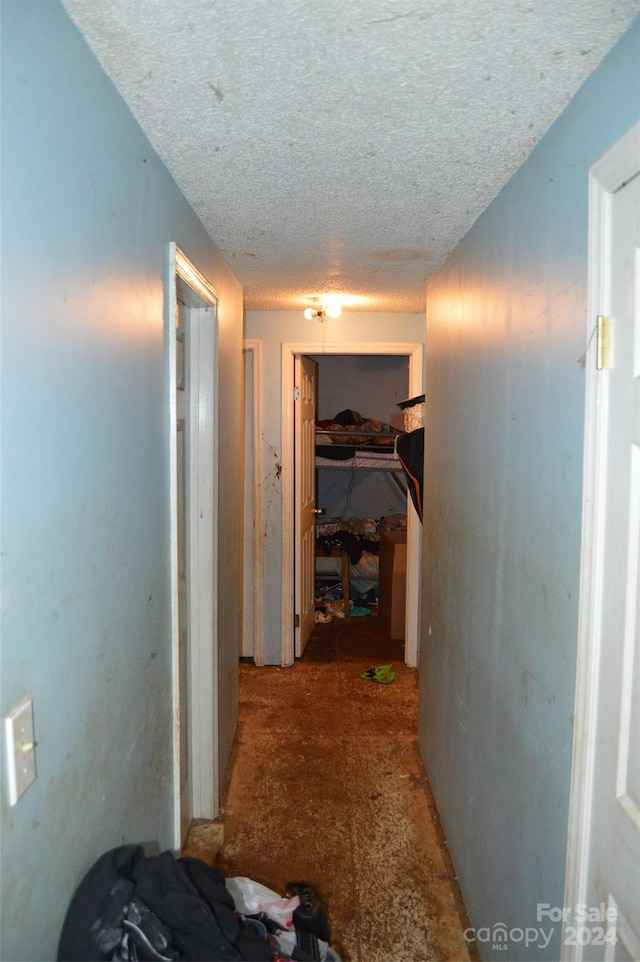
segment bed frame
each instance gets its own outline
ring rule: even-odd
[[[388,472],[404,496],[407,496],[407,486],[403,483],[404,471],[395,449],[395,440],[402,432],[384,433],[347,431],[343,430],[316,430],[316,467],[341,470],[378,471]],[[339,437],[343,439],[348,432],[349,438],[353,437],[353,444],[331,443],[331,437]],[[378,443],[384,438],[385,444]]]

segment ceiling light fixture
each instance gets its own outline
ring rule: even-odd
[[[327,318],[336,318],[340,317],[342,310],[340,299],[334,296],[329,296],[321,299],[320,306],[316,308],[307,308],[304,312],[304,316],[307,320],[318,319],[324,323]]]

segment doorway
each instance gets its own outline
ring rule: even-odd
[[[264,580],[263,511],[263,345],[260,339],[245,339],[243,345],[244,366],[245,430],[244,511],[243,538],[243,625],[241,649],[241,658],[252,658],[257,666],[264,666]]]
[[[172,695],[174,719],[174,847],[181,848],[193,818],[213,818],[217,813],[219,801],[218,771],[217,588],[217,523],[217,440],[218,404],[217,381],[217,293],[173,242],[168,247],[165,277],[165,323],[169,397],[171,607],[172,631]]]
[[[295,497],[294,362],[296,357],[322,355],[405,355],[408,360],[408,387],[410,397],[423,393],[423,345],[414,343],[346,344],[301,344],[283,343],[282,348],[282,495],[283,511],[282,524],[283,546],[282,591],[282,636],[281,665],[293,664],[295,657],[294,588],[294,571],[297,563],[296,554],[301,550],[294,536],[294,520],[290,509]],[[419,590],[422,529],[417,514],[408,500],[407,515],[407,572],[405,661],[408,667],[416,667],[419,630],[419,611],[418,594]]]

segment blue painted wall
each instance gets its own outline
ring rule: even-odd
[[[171,671],[168,527],[168,407],[163,340],[163,265],[167,241],[176,241],[219,291],[221,391],[221,539],[225,561],[221,577],[222,763],[226,760],[235,723],[235,675],[239,648],[241,595],[240,526],[242,399],[242,290],[62,7],[50,0],[2,1],[2,716],[28,695],[34,700],[38,778],[14,808],[7,805],[3,762],[2,833],[2,959],[53,959],[67,902],[82,875],[100,852],[126,841],[173,843]]]
[[[504,923],[508,930],[536,926],[537,903],[563,904],[578,609],[584,402],[583,354],[592,320],[587,320],[588,168],[640,118],[640,21],[636,21],[427,287],[426,448],[420,742],[471,921],[476,929]],[[507,950],[493,952],[490,933],[482,932],[484,958],[559,959],[558,927],[546,950],[539,939],[527,947],[515,931]]]

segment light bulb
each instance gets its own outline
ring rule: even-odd
[[[336,297],[330,297],[325,300],[323,305],[324,311],[329,318],[338,318],[341,314],[341,305],[340,300]]]
[[[308,320],[312,320],[316,315],[316,311],[312,308],[307,308],[304,312],[304,317]]]

